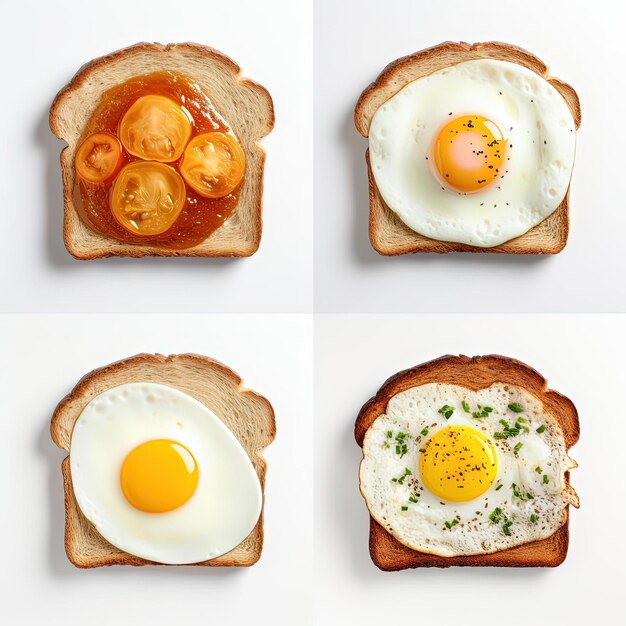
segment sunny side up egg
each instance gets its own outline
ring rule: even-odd
[[[114,546],[138,557],[165,564],[185,564],[205,561],[229,552],[247,537],[258,521],[262,506],[262,493],[259,479],[249,458],[237,439],[210,409],[190,396],[174,388],[155,383],[130,383],[109,389],[92,399],[79,416],[72,433],[70,452],[72,485],[80,509],[102,536]]]
[[[386,413],[378,417],[366,433],[360,470],[360,488],[372,517],[403,544],[418,551],[442,556],[473,555],[494,552],[550,536],[565,522],[569,503],[578,506],[578,499],[564,475],[576,465],[568,456],[562,430],[554,417],[546,411],[539,400],[521,388],[498,384],[474,392],[460,386],[432,383],[409,389],[396,395],[388,402]]]
[[[523,234],[542,221],[557,209],[566,195],[572,174],[575,150],[575,121],[563,97],[547,80],[525,67],[509,62],[490,59],[478,59],[457,64],[411,82],[381,106],[374,114],[369,131],[369,153],[372,173],[383,200],[412,230],[436,240],[455,242],[481,247],[494,247]]]

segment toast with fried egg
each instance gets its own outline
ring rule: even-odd
[[[263,490],[265,485],[266,463],[260,452],[274,440],[276,430],[273,410],[270,404],[263,396],[243,387],[241,378],[228,367],[208,357],[192,354],[185,354],[165,356],[157,354],[140,354],[95,370],[83,377],[57,407],[51,419],[51,436],[56,445],[69,453],[75,424],[83,411],[98,395],[119,386],[135,382],[165,385],[188,395],[213,411],[236,438],[249,458]],[[158,564],[123,551],[110,544],[84,515],[78,504],[72,483],[70,455],[62,461],[65,505],[65,550],[70,561],[77,567],[90,568],[108,565],[130,565],[137,566]],[[235,548],[215,558],[192,564],[203,566],[251,566],[260,558],[263,544],[263,504],[261,513],[251,533]]]
[[[462,387],[469,393],[487,389],[495,384],[520,388],[531,396],[552,416],[562,432],[566,452],[577,442],[579,435],[578,411],[569,399],[557,392],[548,389],[546,379],[533,369],[517,360],[497,355],[470,357],[448,355],[401,372],[388,379],[374,396],[362,408],[355,423],[355,439],[363,449],[366,436],[377,419],[389,411],[389,402],[399,394],[418,387],[434,383]],[[370,517],[369,547],[371,557],[376,566],[385,571],[422,567],[476,566],[518,567],[554,567],[563,562],[567,553],[569,537],[568,525],[569,521],[568,506],[564,508],[563,517],[558,523],[558,528],[550,536],[511,547],[480,554],[443,556],[414,549],[401,542],[374,517],[366,498]],[[564,490],[572,494],[571,503],[577,507],[578,500],[569,484],[569,470],[564,473]],[[411,514],[403,507],[403,514]],[[481,419],[473,419],[477,424]]]
[[[63,234],[65,246],[73,257],[86,260],[112,256],[142,257],[147,256],[241,257],[252,255],[259,248],[262,229],[262,201],[265,152],[258,142],[272,130],[274,123],[273,101],[264,87],[242,76],[240,67],[228,57],[210,47],[189,43],[174,44],[140,43],[94,60],[82,67],[66,87],[59,92],[51,106],[49,121],[52,132],[67,143],[61,154],[64,211]],[[74,192],[76,178],[74,160],[87,124],[106,92],[135,77],[155,72],[177,72],[191,79],[208,97],[236,133],[246,156],[246,172],[239,191],[237,204],[226,220],[203,240],[189,247],[168,246],[138,241],[127,242],[91,228],[81,216],[81,211]]]
[[[480,59],[491,59],[513,63],[537,74],[553,86],[563,98],[571,113],[576,130],[580,126],[581,112],[578,96],[571,86],[549,75],[548,67],[534,55],[518,47],[506,43],[492,42],[470,44],[462,42],[446,42],[391,62],[362,93],[355,107],[354,120],[358,133],[369,139],[372,120],[377,111],[391,98],[412,82],[463,62]],[[520,254],[556,254],[566,246],[569,227],[569,185],[562,201],[557,209],[523,234],[493,246],[481,247],[464,243],[431,238],[413,230],[386,204],[376,183],[372,169],[370,147],[366,152],[369,190],[369,235],[372,246],[380,255],[391,256],[420,252],[446,253],[451,252],[482,252]]]

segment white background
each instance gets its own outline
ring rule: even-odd
[[[2,0],[2,35],[0,42],[4,86],[0,106],[2,125],[0,148],[0,197],[3,217],[0,221],[0,311],[183,312],[292,312],[312,310],[312,4],[285,0],[185,0],[181,5],[171,0],[109,0],[105,2]],[[262,242],[258,253],[247,259],[180,259],[174,258],[75,260],[66,252],[62,239],[62,202],[59,157],[63,144],[50,133],[47,114],[53,99],[83,63],[114,50],[145,40],[163,43],[189,41],[210,45],[232,57],[242,68],[243,75],[263,84],[273,97],[276,115],[275,130],[262,142],[267,152]]]
[[[307,624],[311,597],[312,547],[312,317],[304,315],[111,316],[89,315],[7,316],[0,317],[0,392],[5,445],[0,456],[0,490],[4,498],[0,523],[0,584],[4,624],[76,625],[147,624],[170,626],[177,624]],[[57,403],[89,370],[143,351],[174,353],[193,351],[219,359],[243,377],[244,385],[264,395],[275,408],[278,438],[264,452],[268,465],[265,514],[265,544],[260,561],[251,568],[217,568],[148,566],[141,568],[117,567],[78,570],[67,560],[63,547],[63,494],[60,464],[66,453],[55,447],[49,435],[50,417]]]
[[[395,0],[315,0],[315,260],[316,310],[328,312],[567,312],[626,311],[626,291],[614,283],[626,268],[623,246],[626,218],[623,187],[624,152],[621,142],[612,139],[624,113],[626,82],[622,79],[626,57],[623,44],[626,4],[607,0],[524,0],[439,1]],[[494,39],[522,46],[546,62],[554,75],[570,83],[578,92],[583,109],[570,200],[571,231],[565,251],[554,257],[516,257],[512,255],[409,255],[393,258],[381,257],[371,248],[368,237],[368,190],[364,155],[368,142],[353,128],[353,109],[361,92],[391,60],[447,40],[487,41]]]
[[[623,316],[548,315],[544,316],[321,315],[316,318],[315,371],[315,555],[318,603],[315,617],[318,624],[358,623],[363,626],[397,623],[484,625],[488,623],[516,626],[555,624],[615,624],[623,612],[623,585],[626,548],[622,535],[626,509],[623,474],[624,355],[626,348],[625,321]],[[571,509],[569,554],[563,565],[554,569],[451,568],[447,570],[419,569],[392,573],[379,571],[371,562],[368,550],[368,513],[358,490],[358,465],[362,454],[354,439],[353,430],[358,411],[388,377],[404,369],[448,353],[469,355],[497,353],[523,360],[547,378],[550,387],[566,395],[575,403],[580,416],[581,436],[571,455],[581,466],[571,473],[572,484],[580,496],[581,509]]]

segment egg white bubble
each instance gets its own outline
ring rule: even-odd
[[[247,454],[237,439],[213,411],[190,396],[174,388],[154,383],[129,383],[103,391],[85,407],[74,425],[70,449],[70,464],[73,489],[81,511],[107,541],[121,550],[142,558],[165,564],[195,563],[220,556],[240,544],[254,528],[261,513],[262,493],[259,479]],[[170,439],[184,445],[194,456],[198,469],[198,482],[195,492],[187,502],[178,508],[165,513],[146,513],[135,508],[125,499],[120,484],[120,471],[127,454],[140,444],[155,439]]]
[[[577,496],[565,482],[565,473],[575,465],[568,456],[561,426],[534,395],[517,386],[498,384],[476,391],[459,386],[434,383],[411,388],[391,398],[385,413],[377,418],[366,433],[360,470],[360,488],[372,517],[403,544],[420,551],[445,556],[489,553],[550,536],[565,522],[568,504],[577,504]],[[465,502],[444,501],[423,486],[419,472],[420,450],[431,436],[442,429],[454,425],[468,426],[480,432],[491,441],[497,452],[498,468],[494,482],[481,496]],[[507,439],[497,439],[493,434],[502,431],[502,418],[512,427],[519,416],[524,419],[529,431]],[[509,536],[503,531],[502,523],[494,523],[489,517],[497,507],[512,523]],[[406,433],[407,454],[395,452],[396,434]],[[477,418],[472,416],[479,405],[493,408],[487,417]],[[455,408],[449,420],[438,411],[445,405]],[[516,414],[508,406],[517,402],[524,410]],[[392,480],[403,475],[407,469],[411,472],[401,484]],[[513,484],[523,496],[530,493],[532,500],[515,496]],[[458,522],[451,529],[445,526],[455,518]],[[463,410],[463,400],[470,405],[470,413]],[[546,428],[540,434],[535,431],[542,426]]]
[[[565,100],[549,82],[531,70],[513,63],[491,59],[479,59],[457,64],[411,82],[381,106],[374,114],[369,131],[370,164],[376,184],[384,201],[412,230],[436,240],[455,242],[481,247],[494,247],[523,234],[554,212],[567,194],[573,168],[575,151],[575,122]],[[455,117],[471,114],[480,115],[497,123],[506,136],[506,150],[503,176],[475,193],[463,194],[447,188],[434,173],[431,152],[433,142],[441,126]]]

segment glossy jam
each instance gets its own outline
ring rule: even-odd
[[[221,198],[207,198],[199,195],[186,184],[186,200],[180,215],[171,227],[162,234],[150,236],[134,235],[117,223],[109,207],[109,193],[112,181],[98,185],[84,183],[77,178],[74,194],[81,217],[96,231],[124,242],[144,244],[157,244],[161,247],[176,249],[189,248],[203,241],[226,220],[238,202],[240,188]],[[158,72],[153,74],[138,76],[105,92],[99,105],[87,124],[80,142],[93,133],[106,131],[117,135],[118,124],[125,112],[139,97],[150,94],[162,95],[170,98],[188,110],[194,120],[192,136],[212,131],[229,132],[230,128],[215,110],[207,96],[185,76],[170,72]],[[124,151],[123,164],[139,160]],[[169,164],[178,170],[181,159]]]

